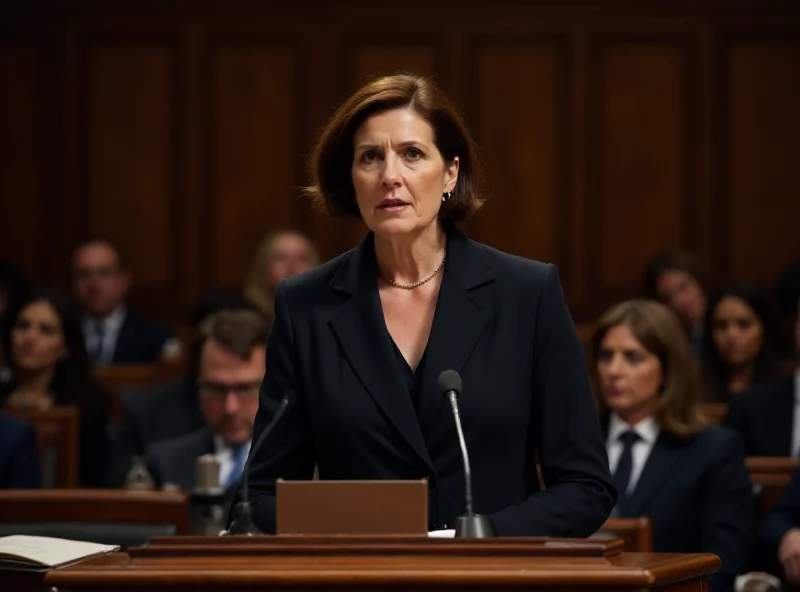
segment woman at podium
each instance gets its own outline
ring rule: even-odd
[[[370,231],[357,247],[316,268],[280,283],[276,293],[274,326],[267,347],[267,365],[255,430],[256,439],[272,418],[285,394],[293,391],[297,397],[260,450],[252,451],[250,487],[254,523],[265,532],[275,532],[275,479],[311,479],[316,464],[321,480],[428,479],[430,529],[447,528],[464,510],[464,473],[456,428],[449,403],[436,384],[442,370],[458,371],[464,383],[458,402],[472,466],[475,511],[488,516],[501,536],[589,536],[600,528],[616,503],[603,439],[593,400],[583,349],[566,306],[556,266],[507,254],[471,240],[456,226],[483,205],[477,149],[460,118],[439,90],[427,80],[406,74],[373,80],[346,100],[323,131],[312,157],[312,195],[333,217],[362,219]],[[536,469],[537,453],[546,490],[541,492]]]

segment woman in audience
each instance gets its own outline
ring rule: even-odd
[[[735,576],[746,570],[753,505],[752,490],[741,441],[735,433],[724,428],[706,424],[697,407],[699,387],[688,343],[678,320],[670,310],[656,301],[636,300],[618,304],[602,316],[591,344],[594,361],[592,370],[601,418],[606,429],[609,464],[618,493],[616,515],[622,517],[649,516],[653,523],[653,548],[655,552],[715,552],[722,560],[722,568],[711,577],[711,591],[732,590]]]
[[[80,412],[79,481],[82,486],[102,486],[107,452],[106,426],[107,422],[107,396],[93,380],[90,363],[85,347],[78,314],[65,297],[59,293],[43,291],[33,294],[22,306],[2,335],[2,341],[7,352],[10,374],[0,386],[0,405],[16,409],[47,410],[54,406],[73,404],[78,406]]]
[[[694,358],[699,361],[702,353],[703,321],[709,299],[713,291],[713,284],[702,263],[693,254],[683,251],[674,251],[659,255],[650,262],[645,271],[643,284],[646,296],[651,299],[663,302],[676,313],[686,329],[690,339]]]
[[[774,325],[768,302],[755,287],[745,284],[735,284],[723,288],[710,302],[705,322],[702,365],[704,398],[712,402],[723,402],[757,384],[772,380],[778,376],[779,370],[773,340]]]
[[[296,275],[319,264],[319,256],[311,240],[302,232],[295,230],[283,230],[269,235],[263,240],[258,249],[245,284],[244,296],[253,303],[270,319],[274,313],[274,300],[275,290],[280,280]]]

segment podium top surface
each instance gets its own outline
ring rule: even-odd
[[[716,570],[720,564],[719,557],[709,554],[684,554],[620,553],[614,541],[509,538],[478,541],[383,537],[232,537],[228,538],[164,537],[125,553],[116,553],[92,558],[49,572],[45,578],[46,585],[76,589],[104,586],[147,587],[193,587],[201,589],[260,588],[275,586],[283,588],[381,588],[443,588],[462,587],[494,589],[525,586],[591,589],[597,587],[636,588],[665,585],[699,578]]]

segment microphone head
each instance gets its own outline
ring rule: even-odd
[[[438,376],[438,385],[443,395],[447,396],[450,391],[454,391],[459,397],[462,389],[462,380],[458,372],[454,370],[445,370]]]

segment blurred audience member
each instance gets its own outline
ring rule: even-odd
[[[661,301],[676,313],[688,332],[694,358],[699,361],[702,353],[703,321],[708,302],[715,290],[709,275],[699,259],[689,252],[679,250],[658,255],[648,265],[644,274],[643,285],[646,296],[651,299]]]
[[[0,411],[0,490],[7,489],[34,489],[40,487],[40,471],[36,433],[33,426],[27,422]]]
[[[761,524],[757,543],[761,564],[765,569],[779,576],[789,584],[791,590],[800,590],[800,469],[794,475],[781,500],[764,519]]]
[[[756,385],[773,380],[780,375],[774,345],[774,321],[768,301],[755,287],[742,283],[725,286],[710,302],[705,323],[702,364],[704,399],[711,402],[728,402],[731,398]]]
[[[185,490],[191,490],[195,485],[195,466],[197,457],[207,454],[216,454],[220,461],[220,484],[233,495],[249,451],[255,417],[259,404],[259,390],[265,371],[265,354],[268,325],[261,314],[247,310],[219,312],[205,320],[201,329],[202,341],[200,349],[197,390],[206,426],[190,434],[157,443],[150,448],[146,455],[146,464],[157,485],[174,484]]]
[[[609,461],[613,481],[618,491],[617,517],[649,516],[653,524],[653,551],[674,553],[715,553],[722,559],[722,568],[710,577],[710,591],[732,591],[736,575],[747,571],[753,507],[753,495],[742,445],[739,436],[726,428],[706,425],[697,408],[699,388],[688,342],[676,316],[663,305],[651,300],[621,302],[602,316],[592,341],[593,373],[599,406],[606,431]]]
[[[33,294],[22,306],[19,312],[3,333],[2,338],[8,357],[10,373],[9,380],[0,384],[0,404],[15,409],[31,409],[46,410],[57,405],[76,404],[80,412],[79,481],[82,486],[102,486],[107,456],[106,428],[108,403],[107,396],[93,379],[77,312],[65,296],[57,292],[40,291]]]
[[[85,312],[82,324],[86,346],[91,362],[95,365],[127,363],[152,363],[160,359],[165,352],[174,349],[175,342],[171,338],[171,332],[168,328],[131,314],[127,309],[125,302],[131,286],[131,275],[120,249],[107,239],[93,239],[82,244],[75,251],[73,257],[74,291]]]
[[[280,280],[299,274],[319,264],[319,256],[311,240],[304,234],[296,230],[282,230],[267,236],[259,246],[245,284],[244,295],[260,309],[268,318],[272,318],[275,290]]]
[[[725,423],[742,435],[747,456],[796,457],[800,456],[800,294],[795,301],[795,311],[794,340],[797,357],[797,364],[794,374],[774,381],[758,385],[742,395],[731,400]]]
[[[207,317],[224,310],[257,310],[255,306],[240,295],[224,292],[216,292],[205,297],[189,315],[192,332],[186,371],[183,378],[150,389],[125,393],[123,414],[114,439],[106,482],[109,487],[123,487],[136,457],[143,457],[147,449],[157,442],[191,433],[205,426],[205,420],[199,406],[196,386],[200,341],[199,328]]]
[[[14,314],[18,309],[21,304],[27,297],[29,289],[29,284],[22,270],[16,265],[8,261],[0,261],[0,330],[1,332],[7,322],[7,317]],[[0,345],[0,366],[3,366],[4,360],[2,347]]]

